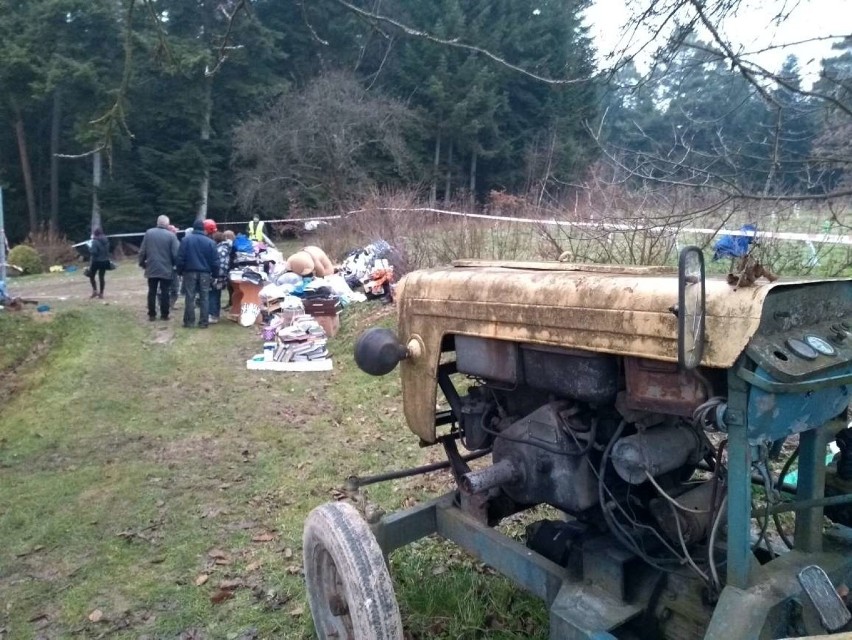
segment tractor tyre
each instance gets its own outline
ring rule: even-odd
[[[353,506],[342,502],[331,502],[315,508],[306,519],[303,536],[303,563],[309,603],[319,640],[403,640],[403,629],[390,575],[381,550],[368,525]]]

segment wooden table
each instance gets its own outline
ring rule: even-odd
[[[232,304],[227,317],[234,322],[239,322],[242,311],[242,304],[254,304],[261,308],[260,292],[263,287],[263,284],[257,284],[247,281],[237,281],[231,280],[230,283],[233,289]],[[262,322],[261,314],[259,312],[256,322],[258,324]]]

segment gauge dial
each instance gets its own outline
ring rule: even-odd
[[[786,343],[789,349],[798,357],[808,360],[813,360],[818,357],[819,353],[816,349],[805,342],[798,339],[791,338],[786,340]]]
[[[837,353],[834,347],[824,339],[814,335],[808,335],[803,338],[805,343],[821,354],[829,356],[833,356]]]

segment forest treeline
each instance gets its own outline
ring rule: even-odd
[[[416,189],[431,202],[463,198],[476,203],[491,191],[526,193],[559,200],[591,173],[638,190],[649,181],[676,186],[712,184],[746,195],[837,193],[846,184],[852,126],[852,38],[838,45],[836,55],[822,61],[821,77],[812,87],[804,86],[797,60],[790,56],[769,81],[755,82],[694,35],[683,35],[642,75],[631,62],[605,73],[595,69],[595,46],[584,20],[585,0],[439,0],[387,0],[362,4],[325,0],[0,0],[0,119],[0,184],[3,188],[7,233],[14,244],[35,229],[51,229],[75,239],[87,237],[94,208],[109,233],[142,230],[163,212],[182,225],[201,215],[233,220],[256,212],[267,218],[337,212],[356,206],[368,194],[384,188]],[[351,7],[379,8],[386,21],[377,21]]]

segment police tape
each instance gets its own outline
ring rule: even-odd
[[[380,208],[350,210],[343,214],[324,216],[276,219],[268,219],[263,222],[271,224],[314,223],[318,225],[366,213],[429,213],[448,216],[504,222],[584,229],[591,229],[614,233],[623,232],[644,232],[677,236],[683,234],[718,236],[745,236],[760,239],[774,239],[825,244],[852,246],[852,236],[827,233],[812,233],[773,231],[756,231],[683,227],[660,225],[645,226],[641,225],[600,221],[592,222],[508,216],[446,210],[428,207],[403,208],[384,207]],[[143,236],[144,232],[113,234],[108,235],[113,238]],[[247,225],[250,221],[236,221],[216,222],[220,226]]]
[[[776,239],[852,246],[852,236],[827,233],[818,234],[811,233],[769,231],[753,231],[684,227],[663,226],[659,225],[646,226],[607,222],[588,222],[508,216],[452,211],[425,207],[423,208],[386,208],[353,210],[342,216],[337,216],[336,220],[350,215],[374,211],[431,213],[468,218],[549,226],[582,228],[616,232],[629,232],[646,231],[652,233],[679,235],[680,234],[743,236],[754,237],[761,239]],[[332,218],[315,218],[316,220],[331,219]]]

